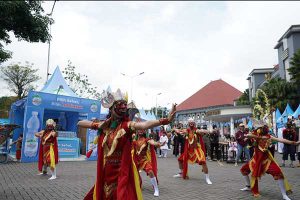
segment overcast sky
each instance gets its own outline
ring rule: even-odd
[[[97,86],[101,91],[110,85],[113,91],[119,88],[123,91],[127,90],[131,100],[131,79],[133,84],[133,97],[138,107],[149,108],[155,106],[157,100],[157,105],[170,107],[170,103],[180,103],[189,97],[211,81],[220,78],[243,92],[248,86],[247,77],[253,68],[269,68],[278,63],[277,52],[274,48],[278,40],[291,25],[300,23],[300,2],[229,2],[225,1],[213,2],[205,2],[201,1],[193,2],[136,2],[103,2],[99,1],[77,2],[58,1],[55,6],[53,16],[55,23],[52,27],[52,35],[50,63],[50,73],[58,66],[63,70],[70,59],[76,67],[77,72],[86,74],[93,85]],[[15,39],[6,48],[13,51],[13,58],[4,64],[29,61],[38,69],[42,80],[38,82],[40,90],[46,80],[48,44],[20,42]],[[1,81],[1,96],[12,94]],[[44,2],[44,7],[47,14],[51,11],[53,2]],[[129,78],[140,73],[144,71],[144,75]],[[121,76],[124,72],[127,76]]]

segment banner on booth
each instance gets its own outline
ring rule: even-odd
[[[26,104],[24,112],[23,131],[23,141],[22,156],[21,158],[22,162],[33,162],[38,160],[38,150],[40,139],[34,136],[35,133],[44,129],[44,116],[45,110],[64,111],[76,112],[79,113],[77,120],[74,117],[74,123],[77,123],[80,117],[84,117],[79,114],[84,113],[86,119],[89,120],[100,117],[100,102],[96,100],[87,99],[65,96],[46,93],[40,92],[30,91],[28,95]],[[79,151],[79,143],[71,140],[67,140],[66,143],[60,143],[60,151],[59,155],[65,156],[70,155],[71,157],[74,153],[76,147]],[[89,136],[87,133],[87,139]]]
[[[78,158],[79,156],[79,139],[77,138],[58,138],[58,149],[59,157]]]

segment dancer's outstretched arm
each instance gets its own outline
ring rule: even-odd
[[[209,134],[209,131],[205,129],[198,129],[197,128],[196,133],[202,135]]]
[[[77,123],[77,125],[83,128],[88,128],[95,129],[104,128],[106,125],[107,127],[110,122],[111,118],[110,118],[106,120],[101,122],[95,122],[86,120],[82,120]]]
[[[186,129],[180,129],[174,128],[172,129],[176,135],[181,134],[179,135],[184,135],[188,132],[187,131]]]
[[[282,138],[278,138],[273,136],[271,136],[271,138],[263,136],[259,136],[251,134],[247,134],[246,137],[250,138],[263,139],[268,140],[266,139],[271,139],[271,140],[287,144],[298,145],[300,144],[300,141],[297,142],[288,140]]]
[[[94,122],[86,120],[82,120],[78,122],[77,125],[83,128],[91,128],[92,127],[92,123]]]
[[[248,138],[252,138],[259,139],[263,139],[263,137],[255,135],[251,133],[250,133],[246,135],[244,135]],[[266,137],[265,139],[267,139]]]
[[[156,142],[152,139],[148,140],[148,142],[149,144],[159,148],[161,145],[159,142]]]
[[[173,104],[172,109],[168,117],[169,118],[162,118],[159,120],[151,120],[143,122],[129,122],[131,123],[130,125],[133,129],[138,130],[143,130],[150,129],[157,126],[161,125],[165,125],[168,124],[174,119],[176,111],[176,104]]]
[[[274,141],[281,142],[282,143],[294,145],[298,145],[300,142],[299,140],[298,142],[287,140],[288,139],[279,138],[272,136],[271,135],[271,139]]]

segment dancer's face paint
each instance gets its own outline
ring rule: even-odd
[[[117,101],[115,104],[113,109],[116,114],[121,117],[125,116],[125,115],[127,111],[127,102],[123,100],[119,100],[121,101]]]

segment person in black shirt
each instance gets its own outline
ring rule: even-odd
[[[284,144],[283,152],[282,163],[281,167],[285,167],[285,160],[288,160],[288,155],[290,155],[291,163],[290,162],[290,167],[294,168],[293,161],[295,161],[296,146],[288,144]],[[291,141],[297,141],[297,137],[295,129],[293,127],[292,122],[287,122],[287,128],[283,130],[283,138],[288,140]]]
[[[211,159],[214,160],[214,154],[216,157],[218,162],[220,163],[220,155],[221,157],[219,150],[219,139],[220,133],[216,125],[213,125],[213,130],[210,134],[209,136],[210,140],[211,154]]]
[[[175,156],[176,157],[180,154],[182,154],[184,150],[184,147],[185,139],[183,135],[175,133],[174,129],[172,130],[174,134],[174,148],[173,153]],[[178,129],[182,130],[183,128],[183,127],[182,123],[178,123],[177,128]]]

